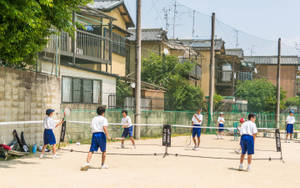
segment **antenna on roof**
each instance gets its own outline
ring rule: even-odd
[[[166,26],[165,24],[165,30],[168,31],[169,29],[169,20],[168,19],[169,15],[168,15],[170,11],[170,9],[168,8],[165,8],[163,9],[164,13],[164,17]]]
[[[195,34],[195,15],[196,11],[194,9],[193,12],[193,18],[192,31],[192,37],[194,40]]]
[[[174,11],[173,24],[173,39],[175,39],[175,28],[176,20],[177,8],[177,4],[176,0],[175,0],[174,5]]]

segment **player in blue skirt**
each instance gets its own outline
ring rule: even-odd
[[[53,157],[54,159],[57,158],[56,151],[56,139],[53,130],[54,129],[59,126],[63,124],[64,120],[61,121],[57,124],[55,124],[55,122],[53,118],[55,109],[47,109],[46,112],[46,116],[43,121],[44,131],[43,137],[44,143],[40,157],[42,159],[44,156],[45,150],[48,144],[51,145],[52,145]]]
[[[256,115],[254,114],[249,114],[248,117],[248,121],[247,121],[241,125],[240,133],[241,135],[240,143],[242,151],[242,153],[240,159],[240,163],[239,170],[243,170],[243,163],[246,152],[248,155],[248,166],[247,170],[249,171],[252,160],[252,156],[254,153],[254,148],[255,138],[258,131],[257,130],[256,123],[255,125]]]
[[[294,127],[295,121],[294,112],[295,111],[291,110],[288,112],[290,113],[288,117],[287,115],[286,122],[286,143],[288,140],[288,136],[290,136],[290,140],[292,140],[292,136],[294,131]]]

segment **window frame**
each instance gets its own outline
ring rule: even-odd
[[[64,92],[62,87],[61,86],[61,103],[66,104],[95,104],[102,105],[103,100],[102,99],[103,93],[102,95],[103,81],[100,79],[92,79],[79,77],[67,76],[62,76],[61,83],[61,84],[63,87],[63,78],[71,78],[71,102],[64,102],[63,100],[63,96]],[[94,103],[93,99],[94,95],[94,92],[93,93],[91,103],[84,103],[83,100],[83,92],[84,94],[83,87],[83,80],[87,80],[92,81],[92,91],[94,91],[94,85],[94,81],[98,81],[100,82],[100,86],[99,99],[100,99],[99,103]],[[73,79],[79,79],[81,83],[81,84],[80,93],[81,91],[80,98],[80,102],[73,102]]]
[[[112,43],[112,46],[111,44],[112,49],[112,53],[114,53],[123,57],[126,57],[126,37],[124,37],[121,35],[117,33],[113,32],[112,33],[111,39]],[[108,29],[106,28],[104,28],[104,34],[105,32],[104,36],[109,35],[107,34]],[[119,40],[116,40],[117,39]]]

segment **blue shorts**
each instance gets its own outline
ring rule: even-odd
[[[254,141],[253,136],[249,135],[242,135],[240,142],[240,143],[242,150],[242,154],[246,154],[246,152],[249,156],[250,155],[254,154]]]
[[[127,136],[132,137],[133,137],[133,126],[126,128],[124,128],[122,135],[122,137],[126,138]]]
[[[293,134],[294,131],[293,124],[287,124],[286,129],[287,134]]]
[[[218,132],[223,132],[224,130],[224,124],[219,124],[220,129],[219,127]]]
[[[99,147],[101,151],[101,152],[105,152],[106,150],[106,135],[102,132],[96,132],[98,133],[93,133],[92,138],[92,140],[90,148],[90,152],[93,152],[98,151]]]
[[[197,134],[198,139],[201,135],[201,128],[193,128],[192,131],[192,137],[195,137]],[[193,126],[198,127],[196,126],[200,127],[201,125],[194,124]]]
[[[52,129],[45,129],[44,132],[43,141],[44,139],[44,145],[52,145],[56,144],[56,139]]]

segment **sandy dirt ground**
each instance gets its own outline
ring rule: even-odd
[[[91,168],[87,171],[83,172],[78,169],[85,163],[86,153],[81,153],[58,150],[59,159],[53,159],[49,153],[44,159],[39,159],[38,156],[30,157],[9,161],[0,161],[0,188],[74,188],[97,187],[120,187],[124,188],[129,187],[167,187],[171,188],[180,187],[239,188],[266,188],[270,187],[275,188],[281,188],[285,187],[294,188],[300,188],[300,143],[282,143],[285,164],[279,160],[265,161],[254,161],[250,172],[238,171],[239,161],[235,160],[216,159],[191,157],[184,157],[168,156],[164,159],[161,155],[157,156],[132,156],[110,155],[106,158],[109,169],[100,169],[100,155],[94,155],[91,164]],[[224,157],[237,158],[240,156],[233,151],[238,148],[238,141],[233,141],[232,137],[227,137],[223,140],[217,140],[214,135],[203,135],[201,138],[201,147],[199,151],[194,151],[190,148],[184,147],[187,137],[172,137],[172,143],[173,147],[169,148],[169,152],[197,156]],[[160,153],[164,153],[164,147],[161,146],[161,139],[154,139],[152,140],[143,140],[137,141],[137,149],[132,149],[129,141],[126,141],[126,149],[121,149],[119,143],[109,143],[107,150],[110,153],[149,154]],[[275,152],[275,139],[265,138],[257,138],[255,147],[256,149],[254,158],[280,158],[280,153]],[[64,148],[84,151],[88,151],[89,145],[69,145]],[[243,167],[247,168],[246,160]]]

